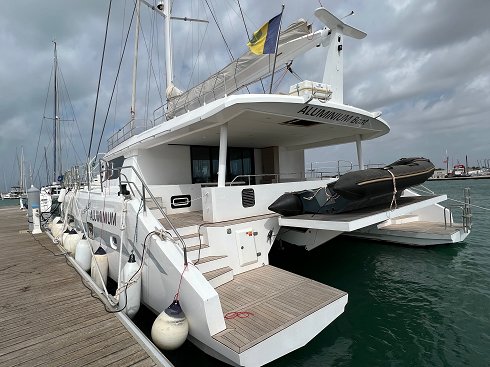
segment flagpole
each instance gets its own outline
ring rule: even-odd
[[[271,94],[273,85],[274,75],[276,64],[277,55],[280,32],[282,21],[282,17],[285,5],[283,3],[282,5],[281,14],[280,18],[279,29],[277,33],[277,36],[275,49],[273,66],[271,78],[270,89],[269,94]]]

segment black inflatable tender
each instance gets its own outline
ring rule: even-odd
[[[392,202],[395,193],[395,198],[400,197],[404,189],[423,183],[432,175],[435,169],[434,165],[427,158],[402,158],[382,168],[373,168],[360,171],[350,172],[343,175],[335,182],[323,187],[284,194],[267,208],[284,216],[291,216],[306,213],[316,214],[321,213],[340,213]]]

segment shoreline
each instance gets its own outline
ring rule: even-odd
[[[483,176],[471,176],[457,177],[453,177],[435,178],[429,178],[428,181],[437,181],[456,180],[463,180],[482,179],[490,179],[490,175],[485,175]]]

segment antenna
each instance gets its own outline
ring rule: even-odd
[[[350,13],[339,19],[344,19],[354,14],[354,11],[351,11]]]
[[[347,24],[324,8],[317,8],[314,14],[323,24],[327,26],[329,30],[329,34],[324,46],[326,49],[326,60],[323,78],[323,82],[331,87],[332,91],[331,101],[337,103],[343,104],[343,37],[346,36],[357,39],[361,39],[365,37],[366,33],[355,28]],[[352,10],[345,18],[353,14]]]

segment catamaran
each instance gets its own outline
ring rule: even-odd
[[[407,188],[396,195],[396,177],[388,177],[396,202],[340,213],[300,213],[284,216],[268,209],[283,193],[319,190],[336,181],[339,177],[327,177],[316,171],[306,173],[304,151],[309,148],[356,143],[359,170],[365,169],[361,143],[387,134],[391,129],[379,112],[371,112],[343,103],[343,69],[344,37],[363,39],[367,34],[343,22],[325,8],[317,8],[314,14],[326,27],[315,31],[304,19],[296,21],[279,34],[275,57],[248,52],[193,88],[181,93],[173,84],[170,9],[168,0],[157,7],[150,6],[165,19],[167,104],[161,107],[162,115],[159,121],[139,127],[133,114],[128,124],[109,139],[109,151],[94,159],[85,167],[73,167],[65,176],[66,195],[62,192],[64,227],[71,225],[86,235],[96,256],[107,252],[109,277],[118,282],[118,293],[141,283],[141,302],[158,315],[178,301],[188,323],[188,339],[208,354],[235,366],[261,366],[305,345],[343,312],[349,296],[343,291],[270,265],[268,256],[274,243],[280,240],[311,250],[342,234],[406,244],[425,245],[461,242],[469,235],[471,225],[469,207],[465,206],[462,226],[453,223],[452,212],[438,204],[446,199],[445,195],[422,196]],[[325,48],[324,80],[317,82],[305,80],[292,86],[288,94],[242,93],[247,86],[272,73],[274,63],[287,65],[296,57],[317,46]],[[131,280],[122,281],[121,268],[128,260],[139,265]]]

